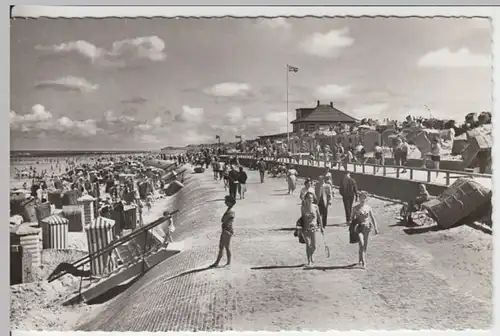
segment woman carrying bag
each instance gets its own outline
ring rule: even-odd
[[[321,221],[321,217],[318,206],[313,203],[315,198],[313,192],[307,192],[304,198],[304,201],[301,207],[301,217],[297,226],[297,231],[300,243],[302,238],[306,245],[306,253],[308,262],[307,266],[309,267],[314,264],[314,253],[316,249],[317,233],[319,230],[323,235],[323,227]]]
[[[353,209],[349,228],[350,238],[350,243],[358,243],[359,247],[359,266],[364,269],[366,266],[366,256],[369,234],[373,226],[375,234],[378,234],[378,226],[371,207],[366,203],[368,194],[364,191],[359,193],[359,202]]]

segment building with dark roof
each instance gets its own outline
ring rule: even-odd
[[[334,107],[332,101],[328,104],[321,104],[318,99],[316,107],[310,108],[302,108],[296,109],[296,119],[291,122],[293,126],[293,132],[298,132],[301,130],[308,131],[312,131],[333,126],[339,123],[345,125],[352,125],[358,121],[356,118],[350,116]]]

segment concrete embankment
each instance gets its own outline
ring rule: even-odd
[[[224,323],[215,318],[203,323],[191,315],[203,310],[213,309],[207,300],[206,305],[196,306],[190,306],[191,302],[187,296],[194,297],[198,296],[209,297],[224,294],[217,291],[215,287],[208,286],[209,281],[204,281],[198,285],[178,276],[187,270],[194,272],[201,266],[205,266],[215,259],[219,236],[220,216],[224,210],[223,198],[225,194],[222,182],[217,180],[207,184],[208,171],[205,175],[188,173],[183,181],[185,186],[176,196],[168,210],[178,209],[179,213],[173,218],[176,229],[173,235],[174,242],[169,248],[181,250],[180,253],[166,260],[151,270],[124,292],[101,308],[96,312],[95,317],[81,324],[77,329],[85,330],[129,331],[152,330],[164,330],[167,324],[170,330],[196,329],[196,325],[200,326],[200,330],[221,330]],[[135,310],[137,304],[143,305],[146,299],[149,309],[140,311]]]

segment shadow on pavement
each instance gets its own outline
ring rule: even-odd
[[[307,267],[303,269],[306,270],[320,270],[324,271],[328,270],[347,269],[353,268],[354,267],[358,265],[355,263],[353,264],[346,265],[340,266],[321,266]]]
[[[429,232],[435,232],[444,230],[446,229],[441,228],[437,225],[432,225],[434,226],[420,227],[414,227],[403,229],[404,232],[409,235],[426,233]]]
[[[224,199],[213,199],[215,200],[206,201],[209,202],[216,202],[221,201],[221,202],[226,200]]]
[[[264,270],[283,269],[287,269],[304,267],[305,265],[306,264],[302,264],[298,265],[281,265],[269,266],[265,266],[253,267],[249,269],[256,270]]]
[[[278,231],[293,231],[297,228],[281,228],[277,229],[272,229],[268,231],[271,231],[275,232]]]
[[[272,191],[278,192],[282,191],[280,192],[286,192],[289,190],[287,189],[275,189]]]
[[[206,267],[195,269],[183,272],[179,274],[169,278],[165,281],[168,281],[184,276],[197,273],[202,272],[207,270],[216,269],[209,266],[206,266]]]
[[[283,196],[290,195],[286,192],[284,193],[275,193],[269,194],[272,196]]]

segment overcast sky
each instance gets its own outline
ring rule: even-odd
[[[332,101],[337,108],[358,118],[403,118],[409,114],[428,116],[427,105],[437,117],[463,119],[466,113],[492,110],[491,25],[486,19],[346,18],[325,19],[307,18],[285,19],[157,19],[18,19],[11,22],[11,149],[157,149],[168,145],[179,146],[203,142],[215,142],[215,135],[220,135],[223,141],[234,141],[236,134],[248,139],[261,135],[286,131],[286,63],[298,67],[300,72],[289,74],[289,101],[290,121],[294,119],[294,108],[314,106],[318,99],[325,103]]]

